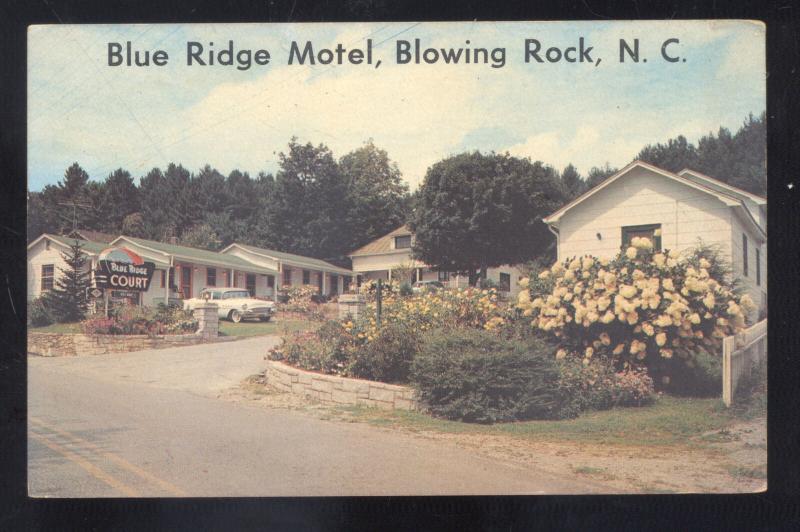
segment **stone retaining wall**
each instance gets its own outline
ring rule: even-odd
[[[267,360],[266,383],[278,390],[313,398],[327,404],[346,405],[362,405],[390,409],[417,410],[418,404],[414,397],[414,390],[409,387],[378,382],[320,374],[299,369],[280,362]]]
[[[236,339],[232,337],[220,337],[212,339],[195,334],[154,336],[140,335],[96,335],[30,332],[29,330],[27,352],[31,354],[43,356],[60,356],[99,355],[137,351],[148,349],[158,349],[195,344],[212,341],[227,341]]]

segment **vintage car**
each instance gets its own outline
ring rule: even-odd
[[[227,319],[237,324],[243,319],[258,319],[262,321],[269,321],[276,311],[274,302],[257,299],[251,296],[248,290],[239,288],[206,288],[200,291],[199,297],[185,300],[182,307],[186,310],[192,310],[196,307],[207,302],[215,303],[218,307],[218,314],[221,319]]]

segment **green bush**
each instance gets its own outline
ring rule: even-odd
[[[524,341],[505,338],[488,331],[462,329],[452,330],[439,329],[427,334],[412,365],[411,379],[421,402],[432,414],[454,420],[483,423],[529,419],[546,419],[562,417],[558,382],[558,370],[553,355],[554,348],[549,343],[533,338]]]
[[[722,390],[722,357],[711,354],[704,350],[698,350],[693,360],[683,363],[678,360],[667,361],[666,367],[660,368],[652,373],[660,389],[676,395],[702,397],[711,397],[720,395]]]
[[[403,297],[412,296],[413,292],[411,285],[407,282],[405,282],[400,285],[399,291],[399,295]]]
[[[559,362],[559,388],[563,402],[563,412],[565,417],[573,417],[585,410],[601,410],[619,406],[640,406],[651,404],[655,398],[655,393],[653,381],[644,369],[629,369],[617,372],[608,360],[594,360],[588,364],[572,360],[566,359]]]
[[[358,347],[354,351],[347,370],[348,375],[355,377],[391,383],[404,383],[408,381],[411,364],[420,346],[419,333],[404,323],[387,323],[380,328],[374,340]]]
[[[36,327],[42,327],[54,323],[54,319],[45,299],[41,298],[36,298],[28,305],[28,321],[31,326]]]

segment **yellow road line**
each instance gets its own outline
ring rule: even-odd
[[[53,427],[39,419],[34,417],[29,417],[29,421],[50,431],[84,446],[114,463],[118,466],[143,478],[157,485],[162,489],[177,497],[186,497],[188,494],[176,486],[135,465],[113,453],[101,449],[92,443],[73,434]]]
[[[31,437],[52,450],[60,454],[69,460],[86,470],[90,475],[117,490],[130,497],[138,497],[139,493],[103,470],[79,455],[69,450],[39,434],[30,431]]]

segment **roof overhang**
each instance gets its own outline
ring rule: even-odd
[[[288,259],[268,254],[261,251],[257,251],[234,242],[219,252],[223,254],[234,247],[248,253],[269,259],[277,262],[291,266],[297,266],[306,269],[310,269],[332,273],[347,275],[352,275],[353,271],[342,268],[332,265],[321,266],[317,264],[303,262],[298,260]],[[242,260],[248,260],[244,258]]]

